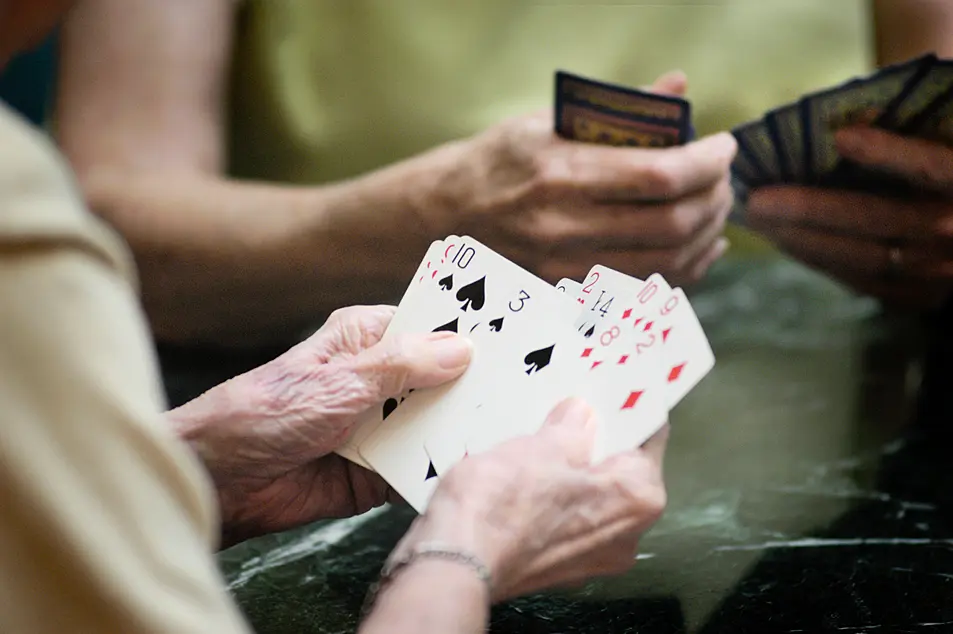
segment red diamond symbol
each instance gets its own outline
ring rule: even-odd
[[[672,368],[668,376],[668,382],[672,382],[678,379],[683,370],[685,366],[685,362],[679,365]]]
[[[431,278],[432,280],[438,273],[438,271],[436,270],[435,269],[432,273]]]
[[[637,326],[642,321],[643,317],[639,317],[633,322],[633,326]]]
[[[645,332],[651,329],[654,324],[654,322],[650,321],[648,322],[647,322],[643,328],[643,332]]]
[[[627,319],[631,316],[632,310],[633,309],[626,309],[623,314],[622,317],[623,319]]]
[[[623,405],[621,409],[624,410],[633,408],[641,396],[643,392],[641,391],[632,391]]]
[[[619,360],[617,364],[621,365],[625,364],[629,358],[629,355],[622,355]]]
[[[581,355],[582,358],[586,358],[590,356],[594,349],[590,347],[585,349],[584,350]]]
[[[666,328],[668,329],[663,330],[662,335],[663,342],[666,341],[668,336],[671,331],[671,328]]]
[[[591,365],[590,370],[591,370],[597,367],[602,364],[602,361],[596,361]]]

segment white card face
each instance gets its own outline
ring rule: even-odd
[[[395,315],[384,334],[382,340],[405,331],[409,325],[414,323],[417,317],[414,311],[418,298],[426,289],[426,285],[436,283],[440,273],[446,266],[445,241],[439,240],[431,244],[402,298]],[[358,448],[363,441],[380,423],[383,417],[383,412],[391,409],[393,402],[388,402],[383,405],[383,409],[375,408],[367,412],[359,418],[347,440],[334,452],[367,469],[372,468],[360,455]]]
[[[575,323],[576,330],[587,337],[591,337],[605,322],[614,322],[623,310],[619,297],[633,297],[644,283],[638,279],[597,264],[591,269],[582,283],[578,297],[582,302],[582,307]]]
[[[480,406],[457,433],[453,442],[445,445],[439,435],[426,444],[438,472],[444,471],[464,457],[466,451],[483,451],[511,438],[534,433],[539,429],[549,412],[561,401],[571,396],[582,396],[585,390],[586,365],[579,355],[581,342],[571,326],[572,314],[567,311],[561,318],[547,320],[538,316],[522,324],[523,330],[514,334],[508,344],[518,350],[517,357],[523,357],[522,363],[510,362],[497,365],[493,373],[494,386],[485,392],[485,397]],[[546,369],[536,372],[526,363],[531,357],[545,350],[548,363]],[[510,356],[512,351],[495,351],[501,356]],[[552,314],[551,310],[543,308],[540,301],[540,312]]]
[[[467,442],[466,451],[477,453],[486,450],[511,437],[535,432],[543,421],[547,412],[563,397],[571,394],[583,396],[595,410],[601,423],[595,458],[601,459],[618,452],[632,449],[646,440],[667,421],[667,410],[660,337],[655,331],[654,315],[670,288],[661,276],[653,275],[644,283],[627,276],[609,277],[616,272],[602,268],[611,274],[592,278],[615,279],[618,290],[602,287],[590,306],[609,304],[605,322],[584,314],[581,319],[594,320],[594,334],[567,348],[578,351],[567,358],[570,376],[579,381],[550,392],[548,401],[533,394],[529,400],[541,403],[544,407],[527,415],[520,411],[519,422],[511,425],[503,435],[492,429],[475,431]],[[498,407],[487,415],[488,419],[499,420],[506,418],[506,412]],[[578,375],[578,368],[573,366],[573,356],[585,369],[583,377]],[[657,345],[646,345],[646,339],[659,340]],[[459,449],[454,458],[458,460],[465,452]]]
[[[414,312],[419,317],[418,332],[427,332],[437,329],[454,329],[474,341],[474,355],[468,370],[454,383],[413,393],[359,446],[360,455],[379,473],[419,512],[423,511],[437,481],[436,477],[427,477],[433,469],[424,444],[442,427],[455,427],[465,434],[467,421],[505,376],[538,381],[551,375],[550,365],[556,341],[553,331],[556,325],[569,323],[575,310],[553,287],[472,239],[464,237],[452,248],[447,250],[448,268],[435,278],[437,283],[418,296],[421,305]]]
[[[662,305],[659,311],[659,328],[663,339],[662,356],[665,364],[663,370],[667,386],[668,409],[673,409],[715,366],[715,357],[705,334],[684,292],[680,288],[674,290]]]
[[[612,346],[603,349],[602,358],[590,365],[588,399],[595,404],[603,419],[603,429],[596,452],[597,459],[637,447],[666,423],[668,413],[662,353],[662,338],[658,328],[657,311],[672,290],[663,277],[655,273],[642,284],[632,301],[626,302],[617,322],[608,326],[604,331],[614,336]]]
[[[574,302],[578,305],[576,309],[581,309],[584,302],[579,296],[583,284],[569,278],[562,278],[555,286],[556,290],[566,296],[568,300]]]

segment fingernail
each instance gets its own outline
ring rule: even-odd
[[[717,243],[717,247],[718,257],[723,256],[730,248],[731,244],[730,240],[726,237],[720,237]]]
[[[732,160],[737,152],[737,142],[734,136],[728,132],[721,132],[711,137],[712,142],[716,143],[718,148],[725,153],[730,160]]]
[[[587,428],[594,424],[595,420],[592,409],[584,400],[577,398],[572,398],[562,402],[553,412],[550,419],[552,423],[557,425],[570,424],[574,424],[579,425],[581,418],[583,426]]]
[[[472,353],[472,344],[468,339],[448,330],[429,334],[427,338],[429,350],[441,368],[449,370],[460,368],[468,364]]]

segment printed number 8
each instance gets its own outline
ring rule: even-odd
[[[602,346],[607,346],[621,334],[620,330],[618,326],[613,326],[608,330],[602,333],[600,337],[600,342]],[[608,340],[605,338],[608,336]]]

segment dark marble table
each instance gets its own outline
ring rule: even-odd
[[[644,539],[637,565],[626,576],[595,582],[578,591],[526,598],[495,608],[493,632],[610,632],[727,634],[817,632],[938,634],[953,631],[953,437],[946,427],[953,422],[947,395],[953,347],[916,321],[881,316],[873,302],[854,297],[832,283],[787,261],[722,264],[692,299],[719,359],[715,371],[672,413],[673,430],[666,467],[671,502],[664,520]],[[220,561],[232,591],[259,634],[353,631],[364,590],[413,516],[405,509],[389,508],[350,520],[317,524],[291,533],[255,540],[220,554]]]

